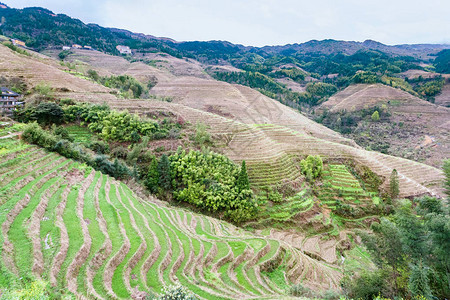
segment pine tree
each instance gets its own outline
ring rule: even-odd
[[[163,154],[158,163],[158,167],[157,168],[159,175],[159,185],[163,190],[167,191],[171,189],[171,181],[170,166],[170,162],[167,156],[168,155]]]
[[[390,178],[390,183],[389,185],[391,197],[394,199],[398,197],[399,193],[399,184],[398,173],[396,169],[393,169]]]
[[[158,170],[158,162],[155,156],[153,158],[150,164],[149,169],[147,176],[146,185],[149,190],[154,193],[157,191],[159,184],[159,178],[160,176]]]
[[[242,161],[242,164],[240,172],[238,177],[237,184],[237,185],[240,191],[241,190],[249,189],[250,187],[248,176],[246,168],[246,164],[245,161]]]
[[[429,285],[428,272],[428,267],[419,262],[419,264],[411,266],[411,274],[409,280],[408,287],[413,296],[422,296],[428,299],[432,299],[432,293]]]

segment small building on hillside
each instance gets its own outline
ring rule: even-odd
[[[63,45],[62,50],[69,50],[72,48],[69,46],[64,46]]]
[[[0,87],[0,112],[10,112],[16,108],[24,105],[24,102],[19,101],[22,97],[21,95],[5,87]]]
[[[74,44],[73,43],[72,48],[77,49],[81,49],[84,48],[80,45],[78,44]]]
[[[94,49],[90,46],[83,46],[83,49],[88,50],[92,50]]]
[[[17,39],[11,39],[12,44],[15,46],[26,47],[26,46],[25,42],[21,41]]]
[[[117,45],[116,48],[120,53],[121,54],[132,54],[132,52],[130,48],[130,47],[122,45]]]

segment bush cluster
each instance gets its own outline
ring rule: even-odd
[[[159,123],[155,121],[142,119],[136,115],[130,113],[126,111],[120,111],[111,110],[107,105],[92,105],[87,103],[67,106],[63,107],[66,122],[71,122],[78,121],[87,123],[90,130],[98,133],[104,140],[109,141],[139,142],[143,136],[147,136],[153,139],[159,139],[166,138],[172,130],[180,130],[182,125],[170,121],[166,119]]]
[[[113,162],[109,161],[107,156],[103,155],[96,155],[93,157],[84,151],[81,146],[62,138],[43,129],[35,122],[26,125],[23,131],[22,138],[28,142],[42,147],[50,151],[56,152],[68,158],[83,162],[97,170],[101,171],[118,179],[129,178],[132,172],[126,165],[117,159]]]
[[[153,160],[150,166],[147,181],[147,186],[150,190],[155,191],[159,190],[165,193],[170,191],[176,200],[189,203],[201,209],[212,212],[223,212],[225,217],[237,223],[250,219],[255,215],[257,209],[257,205],[252,191],[249,185],[245,164],[240,168],[225,156],[209,151],[187,151],[179,149],[176,153],[169,157],[163,156],[158,160]]]
[[[308,155],[308,157],[300,162],[301,171],[303,175],[305,175],[307,180],[310,181],[317,178],[321,176],[323,169],[323,163],[322,158],[318,155],[316,156],[312,155]]]

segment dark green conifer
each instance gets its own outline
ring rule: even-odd
[[[164,190],[167,191],[171,189],[171,180],[170,166],[170,162],[167,156],[168,155],[163,154],[158,163],[159,182],[159,186]]]
[[[237,184],[237,185],[240,191],[241,190],[249,189],[250,187],[248,176],[246,168],[246,164],[245,161],[242,161],[242,164],[240,172],[238,177]]]

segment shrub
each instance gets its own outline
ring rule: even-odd
[[[46,98],[50,99],[54,97],[53,92],[53,88],[51,87],[47,84],[41,84],[43,83],[36,85],[33,89],[36,93],[45,98]]]
[[[160,296],[155,299],[159,300],[197,300],[197,299],[193,293],[191,292],[186,288],[180,285],[178,285],[174,286],[164,287],[163,292]]]
[[[52,150],[55,146],[57,142],[57,139],[51,134],[42,129],[36,122],[32,122],[34,123],[27,124],[24,129],[22,136],[22,140],[23,139],[28,142],[34,144],[36,144],[49,150]]]
[[[196,131],[194,137],[194,144],[196,144],[198,146],[207,145],[211,145],[212,143],[211,137],[209,133],[207,132],[207,128],[205,124],[201,123],[197,123],[196,127]]]
[[[72,53],[70,50],[65,50],[61,51],[58,55],[58,57],[62,60],[63,60]]]
[[[307,180],[310,181],[321,176],[323,169],[323,162],[320,156],[308,155],[308,157],[300,162],[301,172],[305,175]]]
[[[382,271],[376,270],[378,271],[366,272],[363,273],[352,282],[346,284],[345,288],[349,296],[353,299],[358,299],[371,300],[380,295],[386,295],[387,293],[386,289],[388,285],[385,280],[387,275]]]
[[[377,111],[376,111],[372,114],[371,118],[373,122],[374,121],[375,122],[380,120],[379,112]]]
[[[296,284],[292,286],[291,286],[289,291],[290,295],[297,297],[312,297],[314,293],[313,292],[312,290],[306,287],[301,284]]]
[[[56,126],[54,123],[52,127],[53,133],[53,134],[62,139],[64,139],[73,142],[73,138],[70,135],[68,131],[65,127],[60,126]]]
[[[179,125],[167,121],[160,124],[154,121],[142,119],[135,114],[131,114],[126,111],[120,111],[110,110],[108,106],[102,105],[78,104],[64,107],[65,119],[69,122],[80,121],[89,123],[88,128],[94,132],[99,133],[100,137],[108,141],[139,142],[142,136],[147,136],[153,139],[166,138],[170,128],[179,128]]]
[[[127,158],[128,151],[125,147],[121,146],[114,148],[111,152],[111,156],[116,158],[125,159]]]
[[[103,141],[99,140],[94,140],[89,144],[89,148],[95,152],[99,153],[100,154],[107,154],[109,151],[109,145]]]
[[[39,122],[40,123],[48,125],[49,124],[60,124],[62,121],[64,117],[64,112],[61,107],[57,104],[52,102],[47,102],[43,103],[40,103],[34,110],[32,114],[33,119]]]

